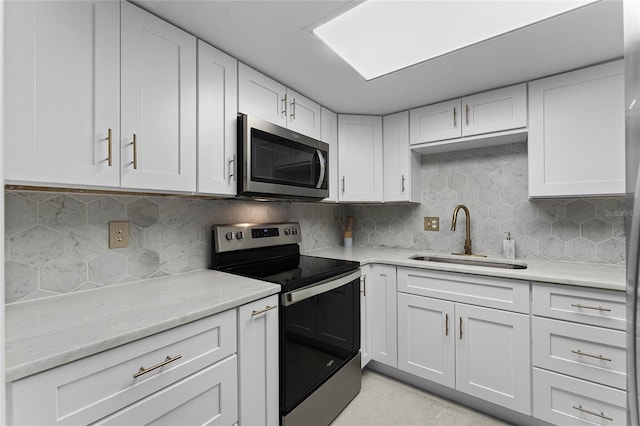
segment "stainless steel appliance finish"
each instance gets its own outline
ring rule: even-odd
[[[640,408],[639,375],[640,353],[640,283],[639,267],[640,245],[640,84],[640,2],[636,0],[624,0],[624,44],[625,66],[625,103],[626,161],[626,195],[625,206],[627,254],[627,345],[628,349],[627,364],[627,424],[632,425],[640,424],[639,406]]]
[[[327,161],[329,157],[329,145],[325,143],[257,118],[240,113],[238,117],[238,154],[240,158],[238,173],[241,177],[238,181],[238,196],[258,198],[280,198],[306,200],[319,200],[329,196],[328,182],[329,172]]]
[[[279,307],[279,353],[280,391],[279,396],[281,423],[288,425],[328,425],[360,390],[360,266],[358,262],[299,255],[300,226],[297,222],[285,223],[224,225],[214,226],[213,233],[214,249],[212,261],[213,269],[281,284]]]

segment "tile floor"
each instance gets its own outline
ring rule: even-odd
[[[474,426],[495,426],[508,424],[494,418],[457,404],[396,380],[369,370],[363,370],[361,391],[345,410],[334,421],[331,426],[400,425]]]

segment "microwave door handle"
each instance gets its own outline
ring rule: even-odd
[[[325,177],[326,166],[325,165],[326,161],[322,153],[323,152],[318,149],[316,149],[316,153],[318,156],[320,165],[320,169],[318,181],[316,188],[321,188],[322,185],[324,181]]]

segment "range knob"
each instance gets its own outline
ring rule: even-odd
[[[243,231],[238,231],[236,234],[236,238],[239,240],[243,239],[244,238],[244,234]]]
[[[291,235],[291,229],[287,228],[284,231],[285,235]]]
[[[234,233],[230,231],[231,232],[227,232],[225,235],[226,240],[229,240],[230,241],[234,239]]]
[[[293,235],[297,235],[298,233],[298,229],[296,228],[292,228],[291,231]]]

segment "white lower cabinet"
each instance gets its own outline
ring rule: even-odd
[[[277,295],[199,320],[12,382],[7,386],[9,405],[8,423],[12,425],[62,425],[99,424],[229,425],[237,423],[249,425],[278,424],[278,322]]]
[[[259,425],[279,425],[279,379],[278,338],[278,296],[274,295],[238,308],[238,328],[239,384],[239,424],[248,426]]]
[[[626,369],[625,296],[624,292],[535,283],[533,289],[533,390],[533,413],[536,418],[555,424],[570,425],[626,425]]]
[[[370,268],[369,292],[371,311],[371,359],[385,364],[392,367],[397,367],[397,290],[396,267],[387,265],[375,264]]]
[[[371,321],[371,315],[372,311],[371,302],[371,265],[365,265],[361,267],[360,290],[361,327],[361,367],[363,368],[368,364],[371,359],[371,330],[372,326]],[[368,289],[370,293],[366,293]]]
[[[408,294],[400,293],[398,297],[398,368],[412,374],[513,410],[526,414],[530,414],[530,367],[529,344],[529,315],[521,314]]]

